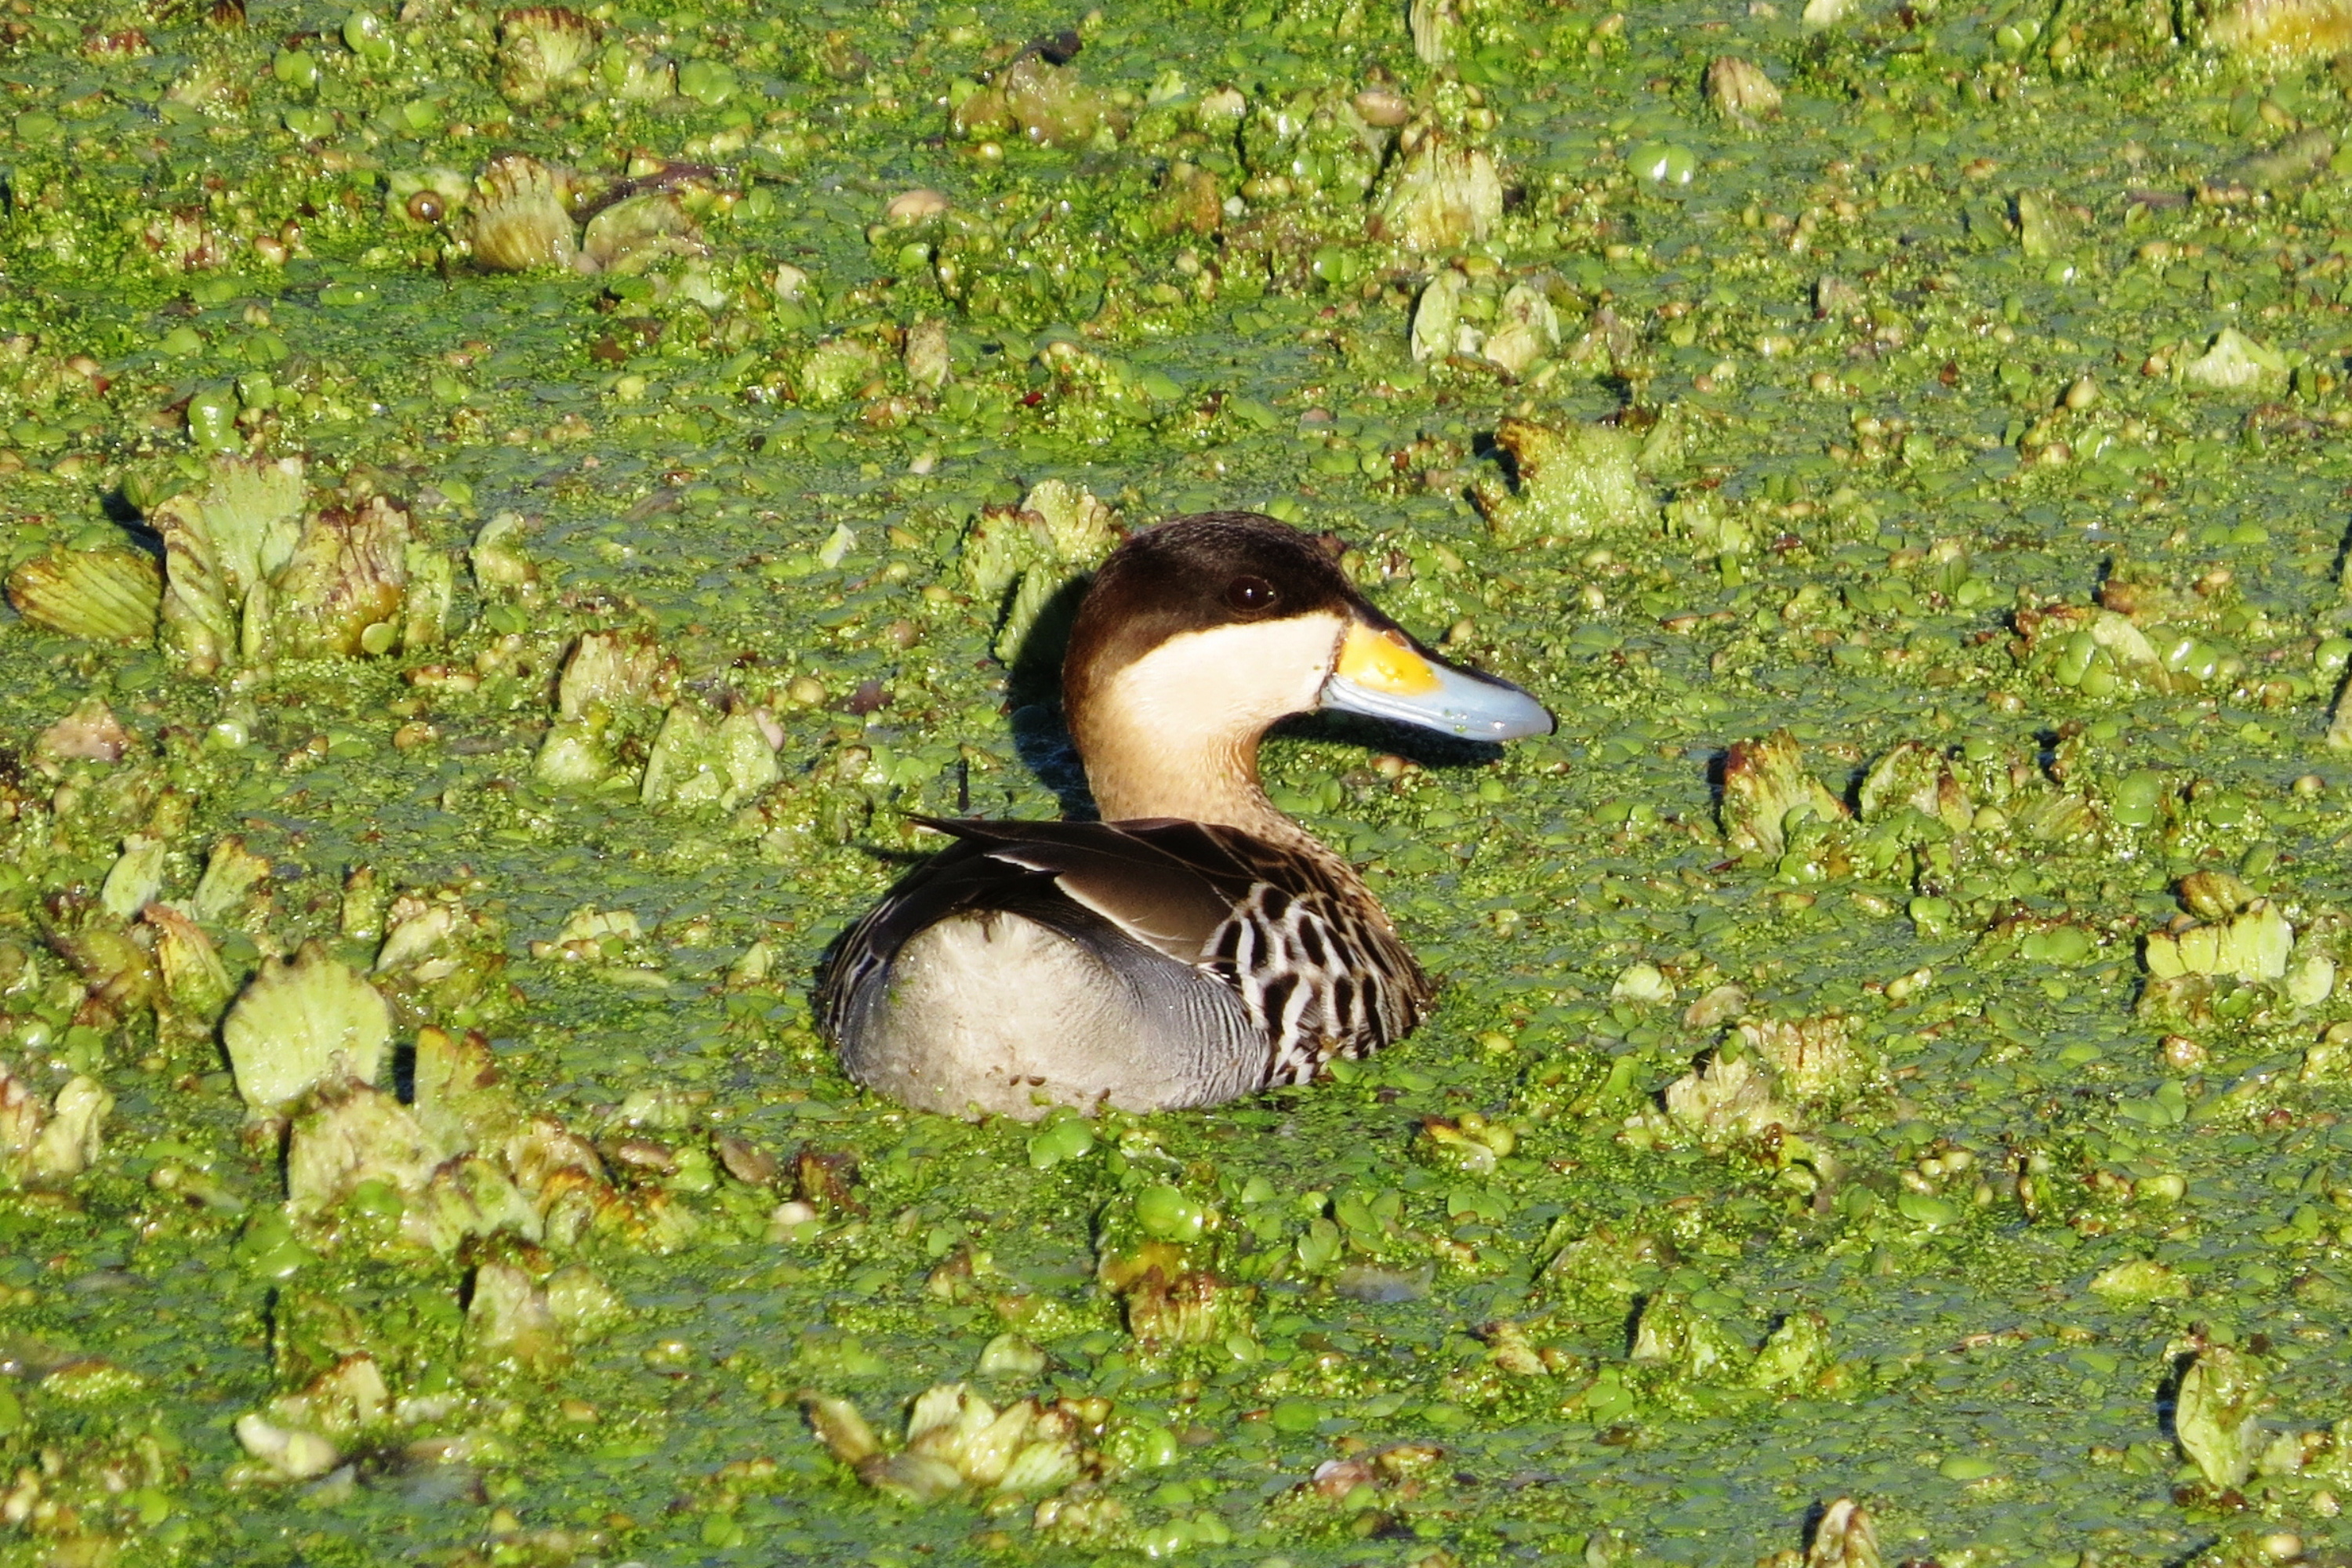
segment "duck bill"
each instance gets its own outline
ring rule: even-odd
[[[1527,692],[1511,683],[1446,664],[1394,627],[1355,622],[1349,626],[1334,669],[1320,691],[1320,706],[1481,741],[1499,742],[1549,733],[1555,726],[1551,714]]]

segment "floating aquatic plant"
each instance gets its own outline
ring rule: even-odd
[[[2179,364],[2179,376],[2189,384],[2210,390],[2233,391],[2257,389],[2284,383],[2289,368],[2284,357],[2273,349],[2248,337],[2232,328],[2223,328],[2215,335],[2204,353]]]
[[[430,226],[442,224],[459,212],[473,199],[472,181],[459,170],[436,166],[427,168],[396,171],[388,175],[386,183],[386,213],[396,220],[413,225]]]
[[[2019,247],[2027,258],[2036,260],[2048,260],[2064,256],[2077,243],[2077,220],[2073,210],[2050,191],[2027,189],[2017,194],[2014,203]]]
[[[2225,869],[2215,868],[2193,872],[2181,878],[2176,889],[2184,907],[2201,921],[2223,921],[2250,905],[2261,896],[2254,888],[2234,873]]]
[[[1748,1381],[1759,1388],[1789,1388],[1803,1393],[1818,1384],[1832,1364],[1828,1322],[1822,1313],[1807,1310],[1790,1313],[1769,1333],[1748,1367]]]
[[[604,51],[595,67],[594,83],[614,98],[624,102],[659,103],[677,96],[677,68],[674,60],[652,52],[648,47],[635,39],[612,43]]]
[[[2027,645],[2029,667],[2046,673],[2053,681],[2095,698],[2115,693],[2126,679],[2164,690],[2175,684],[2150,638],[2127,616],[2089,605],[2057,605],[2039,609],[2020,609],[2015,622]]]
[[[1501,1160],[1509,1156],[1517,1146],[1517,1131],[1506,1123],[1492,1121],[1475,1111],[1464,1111],[1452,1120],[1433,1116],[1424,1118],[1415,1142],[1415,1152],[1425,1163],[1473,1175],[1492,1175]]]
[[[1838,1498],[1822,1508],[1802,1563],[1802,1568],[1880,1568],[1882,1559],[1875,1524],[1868,1511],[1850,1498]]]
[[[1154,227],[1163,234],[1206,237],[1217,234],[1225,223],[1224,193],[1214,172],[1181,160],[1170,166],[1164,177],[1159,196],[1150,212]]]
[[[202,492],[184,492],[157,505],[148,518],[164,542],[167,583],[162,604],[162,643],[191,673],[207,674],[236,658],[247,643],[257,639],[263,628],[245,624],[248,606],[266,583],[285,565],[295,547],[305,495],[304,465],[300,458],[250,458],[216,454],[208,463],[209,478]]]
[[[2294,945],[2294,928],[2268,900],[2257,900],[2223,920],[2176,931],[2152,931],[2146,939],[2143,953],[2150,973],[2162,981],[2187,975],[2231,975],[2246,981],[2284,979]]]
[[[678,664],[650,634],[635,631],[606,631],[583,634],[567,658],[557,684],[558,717],[568,720],[580,718],[601,707],[614,711],[637,707],[665,707],[673,700],[679,675]]]
[[[160,893],[168,844],[164,839],[146,835],[133,835],[124,842],[123,851],[109,871],[100,889],[100,907],[121,921],[134,918]]]
[[[1370,230],[1375,236],[1423,252],[1452,250],[1487,237],[1500,220],[1503,204],[1503,184],[1492,154],[1484,147],[1463,144],[1453,133],[1428,127],[1408,127],[1400,136],[1401,153],[1375,195]]]
[[[2086,1287],[2091,1293],[2105,1300],[2126,1304],[2140,1304],[2162,1300],[2186,1300],[2191,1293],[2189,1280],[2170,1267],[2149,1258],[2134,1258],[2111,1266],[2093,1277]]]
[[[577,264],[581,270],[616,275],[634,275],[671,258],[705,257],[710,253],[698,227],[674,193],[660,191],[634,195],[605,207],[590,219],[583,231]]]
[[[1217,1272],[1223,1252],[1227,1219],[1218,1205],[1171,1183],[1159,1183],[1142,1187],[1105,1213],[1097,1240],[1097,1279],[1122,1304],[1128,1329],[1143,1354],[1154,1357],[1247,1333],[1256,1293],[1255,1288],[1230,1283]]]
[[[184,492],[157,508],[157,515],[168,515],[203,531],[230,581],[240,590],[276,573],[290,555],[299,534],[299,519],[306,499],[305,463],[299,456],[271,458],[216,456],[207,460],[207,482],[202,492]]]
[[[1707,66],[1703,84],[1707,100],[1721,117],[1737,124],[1752,127],[1758,120],[1778,113],[1782,104],[1782,93],[1759,66],[1739,57],[1718,57]]]
[[[629,1310],[620,1297],[585,1265],[573,1263],[557,1268],[547,1278],[542,1288],[551,1314],[560,1329],[575,1340],[629,1316]]]
[[[383,939],[370,974],[405,1023],[421,1024],[436,1017],[470,1026],[503,1005],[506,993],[495,983],[507,961],[499,923],[467,904],[460,891],[444,889],[400,893],[385,909]]]
[[[1472,497],[1497,542],[1515,545],[1541,539],[1576,540],[1611,531],[1648,528],[1657,521],[1657,507],[1637,472],[1637,444],[1632,435],[1613,426],[1574,424],[1558,427],[1511,416],[1498,423],[1495,443],[1513,459],[1517,486],[1485,479],[1475,487]]]
[[[1035,145],[1071,149],[1103,143],[1114,145],[1127,129],[1127,116],[1106,97],[1084,82],[1075,63],[1055,63],[1040,51],[1025,52],[992,81],[964,97],[951,111],[951,125],[959,135],[972,140],[1018,134]]]
[[[949,340],[945,322],[936,318],[923,318],[909,327],[902,352],[902,362],[910,384],[922,390],[936,393],[944,388],[951,374]]]
[[[1637,963],[1622,969],[1612,983],[1610,994],[1612,999],[1643,1005],[1671,1002],[1676,994],[1673,983],[1660,968],[1648,963]]]
[[[1496,325],[1487,331],[1479,351],[1486,360],[1516,377],[1524,376],[1538,359],[1558,346],[1560,334],[1557,311],[1542,289],[1528,282],[1514,283],[1500,300]]]
[[[522,1130],[524,1116],[493,1065],[488,1039],[478,1031],[455,1032],[430,1025],[417,1033],[413,1069],[414,1097],[412,1110],[420,1126],[443,1147],[455,1151],[499,1147]]]
[[[102,1022],[110,1024],[150,1005],[162,983],[152,955],[124,921],[87,899],[62,897],[50,900],[49,945],[72,966],[85,985],[87,1005],[104,1011]]]
[[[431,963],[445,964],[454,963],[453,940],[464,920],[464,909],[453,899],[403,897],[388,909],[386,932],[373,967],[375,973],[383,974]]]
[[[446,1153],[396,1099],[354,1078],[331,1079],[318,1086],[313,1101],[294,1119],[289,1141],[287,1162],[288,1211],[299,1220],[312,1220],[325,1214],[363,1183],[379,1183],[409,1202],[419,1198]]]
[[[0,1190],[66,1182],[96,1165],[102,1152],[104,1121],[115,1105],[113,1096],[94,1079],[78,1074],[58,1089],[52,1100],[45,1100],[26,1080],[13,1074],[5,1063],[0,1061]]]
[[[215,841],[207,856],[206,866],[190,902],[194,919],[211,924],[242,924],[240,918],[272,873],[268,859],[251,851],[239,835],[226,835]]]
[[[1410,321],[1410,350],[1416,363],[1446,359],[1455,352],[1465,280],[1460,271],[1448,268],[1440,269],[1424,287]]]
[[[2282,988],[2291,1002],[2301,1007],[2315,1007],[2326,1002],[2335,992],[2337,967],[2333,956],[2305,942],[2296,943],[2282,982]]]
[[[697,700],[673,703],[652,746],[640,791],[642,805],[689,808],[709,805],[730,810],[775,784],[781,776],[773,744],[754,713],[741,708],[714,721],[711,713]]]
[[[157,505],[149,519],[164,542],[167,581],[161,605],[161,646],[192,674],[205,675],[231,663],[257,661],[275,652],[297,656],[382,654],[402,646],[424,647],[439,640],[450,599],[451,570],[446,557],[413,538],[408,513],[387,498],[374,495],[354,508],[328,507],[303,521],[304,472],[300,458],[255,459],[215,457],[204,491],[182,493]]]
[[[0,1172],[5,1172],[12,1186],[20,1183],[28,1172],[32,1150],[37,1146],[47,1110],[34,1088],[0,1063]]]
[[[396,641],[401,650],[413,652],[436,647],[445,639],[455,595],[455,562],[448,553],[413,539],[405,547],[405,582],[403,618]]]
[[[342,1458],[337,1447],[320,1435],[278,1426],[257,1414],[249,1413],[238,1418],[233,1430],[246,1452],[261,1464],[271,1479],[287,1482],[312,1479],[334,1468]]]
[[[1070,566],[1098,561],[1118,540],[1115,511],[1084,487],[1058,479],[1045,479],[1034,486],[1022,501],[1022,511],[1042,521],[1044,542],[1056,562]]]
[[[1723,772],[1720,816],[1726,837],[1736,850],[1778,855],[1787,847],[1789,828],[1805,816],[1826,822],[1846,818],[1847,807],[1806,769],[1799,745],[1791,732],[1782,730],[1760,740],[1736,742],[1727,752]]]
[[[586,86],[598,39],[597,24],[572,11],[560,6],[534,6],[506,11],[499,18],[499,89],[510,101],[523,106],[537,104],[557,91]]]
[[[817,344],[800,363],[795,378],[795,388],[799,401],[806,406],[824,407],[841,402],[867,384],[881,372],[883,362],[878,351],[860,339],[844,336],[828,339]]]
[[[1407,14],[1408,28],[1417,58],[1426,65],[1444,65],[1454,58],[1454,37],[1461,24],[1455,0],[1411,0]]]
[[[615,973],[658,973],[658,961],[649,950],[635,913],[626,910],[598,910],[592,905],[584,905],[573,910],[552,941],[532,942],[529,948],[534,957],[611,967]]]
[[[1081,1447],[1080,1437],[1098,1426],[1104,1415],[1066,1399],[1047,1405],[1027,1398],[999,1408],[963,1383],[937,1384],[916,1397],[908,1412],[902,1448],[887,1449],[860,1413],[845,1400],[807,1390],[801,1398],[812,1427],[829,1450],[869,1486],[919,1504],[937,1501],[967,1488],[988,1498],[1036,1497],[1060,1491],[1099,1460]]]
[[[891,227],[909,227],[927,223],[946,214],[950,206],[950,198],[943,193],[929,188],[915,188],[894,196],[885,208],[884,222]]]
[[[2212,7],[2206,24],[2206,37],[2212,43],[2239,55],[2291,59],[2340,55],[2352,47],[2352,6],[2342,0],[2240,0]]]
[[[2336,134],[2329,130],[2315,128],[2293,134],[2274,147],[2257,152],[2237,160],[2206,181],[2200,194],[2213,201],[2242,202],[2256,192],[2277,195],[2291,195],[2311,183],[2328,164],[2337,150]]]
[[[1664,1275],[1678,1259],[1672,1241],[1650,1232],[1622,1233],[1606,1221],[1586,1227],[1566,1219],[1557,1223],[1545,1243],[1549,1249],[1539,1276],[1554,1291],[1579,1304],[1588,1304],[1603,1312],[1621,1311]]]
[[[1629,1361],[1668,1367],[1682,1377],[1700,1381],[1716,1381],[1744,1368],[1749,1361],[1748,1351],[1710,1317],[1696,1309],[1678,1292],[1665,1289],[1648,1299],[1635,1321]]]
[[[162,977],[164,1006],[159,1010],[185,1035],[194,1038],[208,1035],[227,1006],[236,987],[214,942],[195,921],[170,904],[152,901],[143,908],[142,918],[155,931],[155,956]]]
[[[1728,1057],[1719,1052],[1667,1087],[1663,1096],[1665,1111],[1672,1120],[1709,1141],[1758,1138],[1775,1128],[1792,1129],[1800,1125],[1799,1117],[1775,1098],[1772,1075],[1747,1056]]]
[[[280,1428],[341,1439],[354,1436],[383,1426],[394,1413],[392,1395],[375,1355],[361,1352],[341,1356],[297,1391],[280,1395],[270,1402],[265,1414],[269,1424]]]
[[[308,521],[285,565],[269,583],[271,645],[294,657],[380,655],[397,647],[405,586],[410,523],[407,512],[379,495],[354,510],[332,507],[321,510]]]
[[[550,1371],[568,1356],[547,1292],[535,1284],[528,1274],[511,1263],[485,1263],[474,1271],[464,1334],[466,1359],[476,1371],[509,1364],[536,1373]]]
[[[1780,1085],[1800,1101],[1817,1103],[1850,1093],[1859,1087],[1868,1068],[1854,1040],[1853,1019],[1843,1015],[1832,1014],[1798,1020],[1748,1019],[1739,1022],[1737,1031],[1744,1049],[1770,1066]]]
[[[663,1251],[689,1233],[681,1210],[631,1215],[609,1178],[594,1145],[554,1118],[543,1115],[531,1117],[501,1144],[501,1160],[538,1215],[545,1241],[552,1245],[573,1245],[593,1228],[609,1224]]]
[[[348,1077],[367,1083],[377,1075],[391,1032],[390,1010],[379,992],[314,941],[305,942],[291,961],[269,958],[230,1010],[223,1025],[223,1038],[240,1094],[256,1111],[278,1112],[320,1084]]]
[[[647,1187],[625,1195],[615,1189],[593,1144],[551,1116],[529,1116],[500,1082],[483,1036],[429,1027],[419,1032],[414,1068],[415,1106],[347,1078],[320,1086],[292,1121],[288,1145],[289,1215],[323,1246],[357,1232],[371,1247],[384,1243],[447,1256],[468,1237],[514,1236],[529,1242],[570,1247],[594,1228],[658,1251],[678,1247],[693,1234],[698,1221],[662,1187]],[[610,1320],[619,1306],[593,1277],[559,1272],[544,1284],[548,1310],[568,1335]]]
[[[477,193],[468,211],[467,236],[475,263],[490,270],[520,271],[569,268],[577,252],[577,236],[569,205],[572,185],[570,174],[521,153],[508,153],[492,160],[476,179]]]
[[[611,713],[600,710],[580,719],[558,719],[550,727],[532,763],[533,777],[541,784],[554,789],[593,787],[612,776],[614,762],[604,737],[611,723]]]
[[[1043,1374],[1048,1365],[1048,1358],[1043,1350],[1021,1335],[1008,1331],[992,1337],[983,1347],[975,1363],[974,1376],[992,1380],[1034,1379]]]
[[[383,1092],[349,1079],[324,1085],[292,1122],[288,1143],[288,1212],[322,1242],[333,1238],[350,1204],[380,1212],[386,1192],[396,1198],[396,1238],[400,1244],[447,1256],[464,1238],[508,1232],[536,1242],[544,1235],[542,1215],[499,1163],[482,1154],[449,1152],[424,1130],[410,1110]]]
[[[135,741],[102,698],[91,696],[81,699],[68,713],[44,730],[35,740],[31,752],[37,764],[54,777],[64,763],[80,761],[111,763],[122,762],[131,750]]]
[[[2198,1352],[2180,1377],[2174,1405],[2174,1432],[2182,1451],[2211,1487],[2223,1488],[2239,1486],[2252,1473],[2265,1380],[2259,1362],[2232,1347],[2211,1343]]]
[[[163,592],[162,575],[151,555],[128,547],[107,546],[89,551],[55,550],[23,563],[9,574],[5,584],[9,602],[26,619],[46,629],[91,640],[135,643],[153,637]]]
[[[1858,789],[1859,816],[1864,823],[1875,823],[1906,807],[1956,832],[1966,830],[1973,821],[1976,807],[1950,757],[1937,747],[1906,740],[1872,764]]]
[[[478,589],[486,596],[529,599],[539,585],[540,571],[522,548],[527,521],[520,512],[505,510],[491,516],[477,532],[468,554]]]
[[[2331,710],[2330,721],[2325,734],[2325,742],[2332,751],[2352,750],[2352,682],[2347,682],[2344,689],[2338,692]]]
[[[593,786],[612,776],[615,763],[608,733],[616,722],[627,724],[636,716],[667,708],[674,700],[678,679],[678,665],[650,635],[632,631],[610,631],[583,634],[567,658],[557,686],[557,716],[534,759],[534,775],[554,787]]]
[[[2208,564],[2184,585],[2156,563],[2116,555],[2096,595],[2101,606],[2126,616],[2136,625],[2152,631],[2161,626],[2214,628],[2242,603],[2244,596],[2234,572],[2225,565]]]
[[[1034,485],[1017,508],[984,507],[966,529],[961,543],[960,568],[967,585],[980,600],[1003,602],[1007,589],[1013,590],[994,647],[999,659],[1009,664],[1016,658],[1049,602],[1077,572],[1098,562],[1118,541],[1120,530],[1113,509],[1082,487],[1052,479]]]

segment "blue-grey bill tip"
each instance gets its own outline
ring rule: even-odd
[[[1361,626],[1351,628],[1336,668],[1321,690],[1321,706],[1481,741],[1499,742],[1549,733],[1555,726],[1551,714],[1528,692],[1507,681],[1453,667],[1427,655],[1393,632]]]

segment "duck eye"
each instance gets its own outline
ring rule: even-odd
[[[1277,597],[1276,590],[1265,579],[1253,575],[1244,575],[1232,580],[1225,592],[1225,600],[1230,606],[1237,611],[1255,612],[1265,610],[1274,605]]]

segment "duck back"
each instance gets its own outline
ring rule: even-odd
[[[961,842],[910,874],[844,940],[830,962],[818,1002],[849,1075],[874,1089],[923,1109],[1036,1117],[1051,1103],[1139,1110],[1213,1104],[1276,1083],[1307,1082],[1331,1056],[1358,1056],[1409,1031],[1426,995],[1426,981],[1347,868],[1234,830],[1186,821],[1122,823],[932,822]]]

